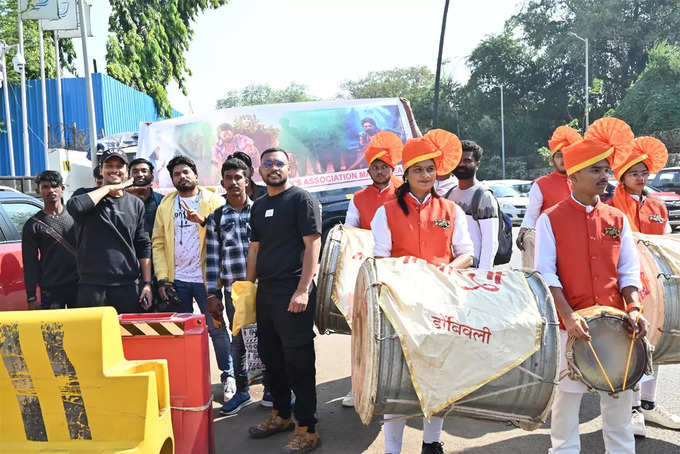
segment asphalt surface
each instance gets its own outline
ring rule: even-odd
[[[363,425],[353,409],[341,407],[342,397],[349,391],[351,368],[350,359],[351,341],[350,336],[334,335],[317,336],[315,341],[317,357],[318,430],[323,444],[314,452],[329,454],[362,453],[380,454],[384,452],[384,443],[380,422],[377,418],[368,426]],[[550,446],[549,421],[537,430],[530,432],[500,424],[483,422],[459,417],[448,417],[445,422],[442,437],[445,452],[476,454],[500,453],[504,454],[519,453],[524,454],[547,453]],[[251,386],[251,395],[256,402],[233,417],[220,417],[218,411],[222,401],[219,373],[212,358],[212,376],[215,401],[214,405],[216,453],[279,453],[287,442],[290,434],[279,434],[265,440],[252,440],[247,437],[248,426],[257,424],[267,417],[269,410],[258,405],[262,395],[262,385]],[[593,393],[584,396],[580,418],[580,429],[583,454],[604,453],[601,428],[602,422],[599,412],[599,397]],[[647,425],[647,439],[638,439],[636,443],[638,454],[680,454],[680,431],[673,431]],[[657,401],[662,405],[676,414],[680,414],[680,365],[661,366]],[[416,418],[409,421],[404,433],[403,453],[420,453],[422,438],[422,419]],[[511,263],[514,267],[519,265],[519,256],[515,254]]]

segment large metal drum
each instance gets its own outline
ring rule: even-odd
[[[378,299],[381,286],[374,259],[367,259],[360,268],[355,291],[357,302],[354,306],[352,345],[352,379],[355,408],[364,423],[369,424],[373,415],[394,414],[417,415],[422,413],[403,354],[399,338],[379,307]],[[527,430],[534,430],[546,419],[557,383],[560,354],[559,325],[552,297],[546,285],[537,272],[524,272],[539,312],[543,318],[540,349],[517,367],[464,397],[442,412],[438,416],[456,415],[503,422],[511,422]]]
[[[680,273],[673,258],[673,254],[680,256],[680,235],[671,235],[657,236],[635,234],[638,238],[638,251],[640,259],[643,288],[641,293],[645,316],[650,324],[648,339],[654,347],[653,358],[654,364],[676,364],[680,362]]]
[[[373,237],[371,231],[347,226],[340,224],[335,226],[329,231],[322,252],[317,289],[316,325],[321,334],[339,333],[344,334],[351,334],[351,328],[348,322],[351,318],[354,286],[359,267],[365,258],[372,256],[373,248]]]

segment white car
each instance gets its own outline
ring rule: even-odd
[[[529,200],[528,196],[521,193],[514,186],[516,185],[531,184],[531,181],[519,180],[490,180],[482,183],[491,190],[498,201],[502,211],[509,216],[513,225],[520,225],[526,212]],[[521,183],[507,183],[512,181]]]
[[[509,179],[504,180],[488,180],[484,183],[489,186],[495,186],[499,185],[512,187],[522,195],[528,197],[529,192],[532,184],[533,184],[533,180]]]

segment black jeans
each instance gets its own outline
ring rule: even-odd
[[[77,304],[78,286],[76,282],[48,289],[41,289],[41,309],[63,309],[67,307],[73,307]]]
[[[277,410],[282,418],[289,418],[291,414],[291,389],[296,397],[294,412],[295,417],[299,425],[308,427],[312,432],[317,421],[315,416],[317,400],[316,396],[314,334],[313,329],[315,308],[316,304],[313,291],[311,292],[306,310],[301,313],[288,313],[289,302],[296,286],[288,285],[269,285],[260,282],[257,293],[258,350],[269,376],[270,391],[274,399],[273,408]]]
[[[139,291],[138,284],[134,282],[130,282],[120,285],[104,285],[78,284],[78,298],[76,307],[84,307],[113,306],[119,314],[124,313],[139,313],[143,311],[139,302]]]

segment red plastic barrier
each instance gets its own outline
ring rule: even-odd
[[[173,429],[177,454],[215,453],[213,427],[213,415],[209,360],[208,331],[204,315],[168,313],[151,313],[147,314],[123,314],[119,316],[124,353],[127,360],[166,359],[168,364]]]

